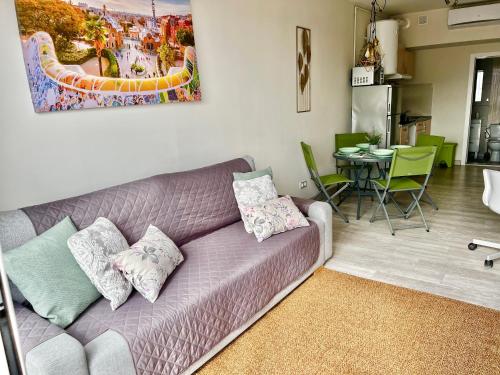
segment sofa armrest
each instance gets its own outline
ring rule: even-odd
[[[89,375],[85,351],[83,346],[77,340],[66,333],[61,334],[46,341],[34,348],[26,354],[25,365],[27,375]]]
[[[323,257],[325,262],[332,257],[333,253],[332,240],[332,217],[333,213],[330,205],[324,202],[321,202],[310,199],[292,197],[294,202],[301,212],[320,226],[320,233],[322,237],[322,243]]]
[[[136,375],[134,361],[127,342],[120,334],[112,330],[108,330],[87,344],[85,348],[89,371],[90,375],[106,375],[110,374],[117,375]]]
[[[84,375],[88,375],[88,370],[84,347],[79,342],[68,334],[60,327],[51,323],[37,314],[23,306],[15,303],[15,311],[18,335],[27,375],[63,375],[67,374]]]

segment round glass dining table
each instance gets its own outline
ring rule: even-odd
[[[341,200],[341,202],[354,192],[357,194],[357,213],[356,217],[358,221],[361,216],[362,197],[367,196],[374,197],[374,192],[370,184],[370,180],[384,178],[386,177],[386,170],[389,166],[392,160],[392,155],[384,157],[362,152],[352,154],[336,153],[332,154],[335,159],[347,162],[353,167],[344,170],[351,172],[350,178],[352,178],[354,182],[349,194]],[[364,187],[361,186],[364,181]]]

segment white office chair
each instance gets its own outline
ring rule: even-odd
[[[494,212],[500,215],[500,171],[484,169],[483,171],[484,177],[485,189],[483,195],[483,201],[484,205]],[[500,250],[500,244],[487,241],[479,240],[474,239],[467,247],[471,250],[476,250],[478,246],[482,246],[495,249]],[[493,261],[500,258],[500,252],[487,256],[485,260],[485,267],[489,268],[493,267]]]

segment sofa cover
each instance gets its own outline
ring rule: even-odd
[[[71,325],[64,330],[54,326],[22,306],[16,305],[21,345],[26,359],[28,374],[62,374],[61,369],[74,372],[75,356],[86,356],[87,366],[77,373],[105,374],[111,367],[116,374],[166,374],[191,373],[224,346],[259,316],[269,309],[331,255],[331,208],[323,203],[296,199],[299,208],[311,219],[311,226],[276,235],[259,244],[253,235],[245,232],[232,190],[232,172],[246,172],[253,169],[253,159],[242,158],[197,170],[156,176],[77,197],[25,208],[15,213],[0,215],[0,243],[11,225],[15,224],[18,231],[20,220],[33,228],[24,232],[42,233],[68,215],[79,229],[85,228],[100,216],[108,217],[123,233],[130,243],[137,241],[150,224],[157,226],[175,241],[185,256],[185,262],[170,276],[155,303],[151,304],[138,293],[133,293],[126,303],[113,312],[103,298],[90,307]],[[74,350],[54,363],[46,358],[48,353],[70,342]],[[116,369],[118,364],[111,358],[120,358],[119,373]],[[17,217],[16,223],[7,218]]]

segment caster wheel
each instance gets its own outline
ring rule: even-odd
[[[429,229],[426,230],[429,234],[430,230]]]
[[[468,249],[472,251],[476,250],[477,248],[477,244],[471,243],[468,244]]]
[[[492,268],[493,266],[493,260],[485,260],[485,267],[488,268]]]

